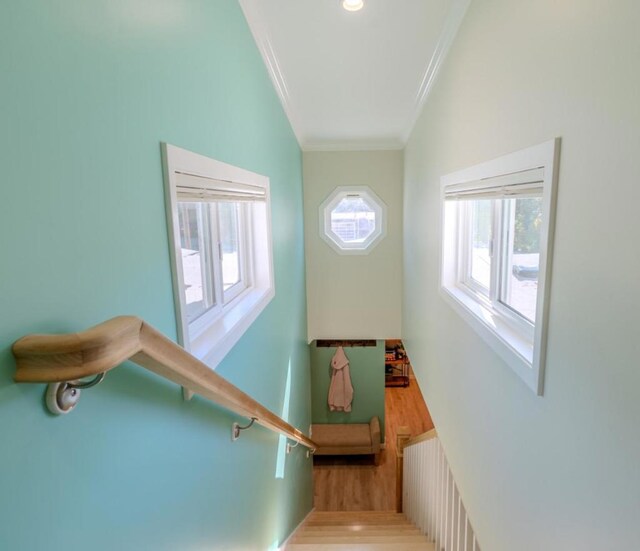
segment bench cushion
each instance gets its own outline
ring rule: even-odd
[[[312,430],[312,439],[318,444],[318,448],[315,453],[318,455],[332,455],[369,454],[373,453],[370,424],[314,424]]]

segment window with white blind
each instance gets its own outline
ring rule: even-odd
[[[555,203],[556,175],[559,144],[557,139],[442,177],[443,215],[443,236],[441,288],[446,299],[525,381],[537,394],[542,395],[551,264],[551,252]]]
[[[214,369],[274,296],[268,178],[167,144],[163,144],[167,213],[170,232],[172,268],[179,340],[184,347]]]

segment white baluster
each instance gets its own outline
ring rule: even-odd
[[[425,509],[424,504],[424,489],[426,482],[425,483],[424,454],[424,442],[420,442],[420,455],[419,459],[420,463],[420,495],[418,499],[420,500],[420,514],[418,517],[418,525],[423,532],[424,530],[424,513]]]
[[[421,446],[422,442],[416,446],[418,454],[417,460],[418,470],[418,483],[417,502],[416,521],[416,525],[422,530],[421,521],[422,513],[423,509],[422,498],[422,491],[424,482],[423,477],[422,454]]]
[[[451,547],[450,545],[452,551],[457,551],[457,533],[459,522],[458,514],[458,510],[457,506],[459,501],[459,497],[458,490],[452,475],[452,520],[453,518],[451,533]]]
[[[461,499],[458,491],[457,517],[456,530],[456,542],[455,547],[456,551],[461,551],[460,546],[460,541],[461,519]]]
[[[465,514],[465,523],[464,542],[464,551],[469,551],[468,546],[468,528],[469,524],[468,520],[466,516],[466,511]]]
[[[406,469],[406,474],[409,484],[407,495],[405,511],[409,519],[413,521],[414,506],[413,498],[415,487],[414,471],[415,469],[415,456],[413,447],[405,450],[405,462],[404,469]]]
[[[432,508],[431,521],[431,530],[433,542],[436,538],[437,522],[436,520],[437,516],[438,499],[437,501],[438,493],[437,483],[438,479],[438,441],[436,440],[433,444],[433,490],[431,494],[431,504]]]
[[[435,474],[436,462],[435,460],[436,456],[436,445],[434,439],[430,443],[429,459],[430,461],[430,478],[429,501],[429,537],[433,542],[435,539],[435,507],[434,503],[435,489],[435,484],[436,478]]]
[[[444,503],[446,472],[446,467],[442,447],[440,446],[439,454],[440,468],[439,478],[438,513],[439,517],[438,530],[438,551],[442,548],[444,539],[443,537],[444,533]]]
[[[436,551],[480,551],[479,547],[460,494],[439,439],[433,438],[406,448],[404,452],[403,501],[405,514],[435,545]]]

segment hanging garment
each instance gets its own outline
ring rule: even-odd
[[[331,361],[332,371],[328,397],[328,403],[331,411],[340,411],[351,412],[351,404],[353,397],[353,388],[351,382],[349,368],[349,361],[342,347],[339,346]]]

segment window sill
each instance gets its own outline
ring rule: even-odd
[[[442,286],[441,291],[442,296],[454,309],[509,366],[517,373],[534,392],[538,392],[538,385],[535,377],[534,362],[539,362],[539,354],[535,354],[534,345],[530,338],[518,331],[500,316],[480,303],[458,287]]]
[[[222,360],[238,341],[249,327],[257,318],[275,295],[275,291],[271,288],[255,288],[250,290],[236,300],[234,306],[224,312],[206,328],[192,339],[189,335],[189,352],[213,369],[215,369]]]

